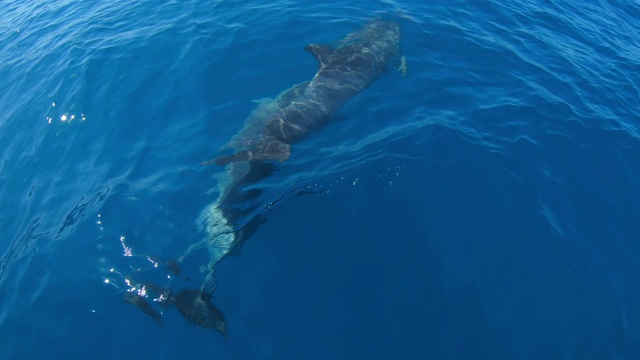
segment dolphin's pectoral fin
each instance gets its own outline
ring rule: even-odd
[[[216,162],[219,157],[217,157],[217,158],[205,161],[203,161],[199,164],[202,166],[206,166],[214,164],[216,164]]]
[[[201,162],[200,165],[202,166],[206,166],[214,164],[216,165],[223,166],[231,162],[232,162],[231,157],[232,156],[220,156],[213,159]]]
[[[305,46],[305,50],[312,53],[321,65],[326,64],[331,56],[335,54],[336,50],[328,45],[320,44],[309,44]]]
[[[213,164],[220,166],[224,166],[233,163],[241,161],[259,161],[276,160],[280,162],[286,161],[290,155],[290,145],[281,141],[270,139],[262,139],[251,143],[251,149],[237,152],[231,155],[225,155],[217,157],[211,160],[202,162],[201,165],[205,166]]]
[[[290,155],[290,145],[284,142],[268,137],[257,138],[246,142],[247,150],[241,151],[229,156],[217,158],[213,161],[217,164],[226,164],[231,162],[246,161],[261,161],[276,160],[280,162],[286,161]]]
[[[290,154],[290,145],[281,141],[275,140],[264,139],[255,143],[252,150],[248,151],[248,160],[276,160],[280,162],[284,162],[289,158]]]
[[[276,109],[282,109],[291,104],[291,102],[303,95],[310,82],[311,81],[307,81],[297,84],[290,88],[280,93],[274,102]]]
[[[244,150],[231,155],[227,155],[219,156],[211,160],[201,162],[201,166],[205,166],[213,164],[220,166],[224,166],[234,162],[250,160],[250,151]]]

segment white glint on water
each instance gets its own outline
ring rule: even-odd
[[[126,257],[130,257],[134,254],[132,254],[132,249],[125,244],[125,238],[126,237],[122,236],[120,237],[120,241],[124,251],[124,256]]]

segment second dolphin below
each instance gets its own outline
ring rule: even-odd
[[[158,285],[151,283],[144,283],[139,286],[144,294],[152,293],[158,296],[157,301],[161,306],[168,307],[175,306],[181,315],[185,317],[188,321],[198,326],[215,330],[221,334],[228,341],[228,335],[226,321],[221,310],[211,303],[211,294],[204,293],[196,289],[182,289],[176,292]],[[162,326],[163,322],[162,315],[147,301],[146,297],[139,294],[134,290],[124,293],[124,301],[133,304],[146,314],[153,318],[158,326]]]

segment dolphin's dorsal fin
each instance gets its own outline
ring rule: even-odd
[[[308,44],[305,48],[306,51],[311,52],[321,65],[323,65],[327,63],[330,57],[336,53],[336,50],[328,45],[322,44]]]

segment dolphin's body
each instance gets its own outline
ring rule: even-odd
[[[289,158],[292,145],[306,138],[313,132],[325,126],[343,105],[384,73],[389,61],[399,53],[400,32],[398,23],[387,21],[373,21],[339,42],[338,48],[327,45],[310,44],[305,47],[319,61],[319,68],[312,80],[296,85],[280,94],[275,100],[262,104],[251,114],[244,127],[225,147],[235,149],[234,154],[221,156],[202,164],[227,165],[227,170],[220,183],[220,196],[217,201],[203,210],[200,220],[208,234],[208,238],[191,246],[180,259],[205,246],[210,252],[209,272],[201,289],[203,293],[211,293],[215,288],[214,265],[248,238],[262,220],[259,215],[247,220],[248,215],[256,208],[247,207],[246,203],[260,195],[260,190],[253,186],[271,174],[277,162],[283,162]]]

